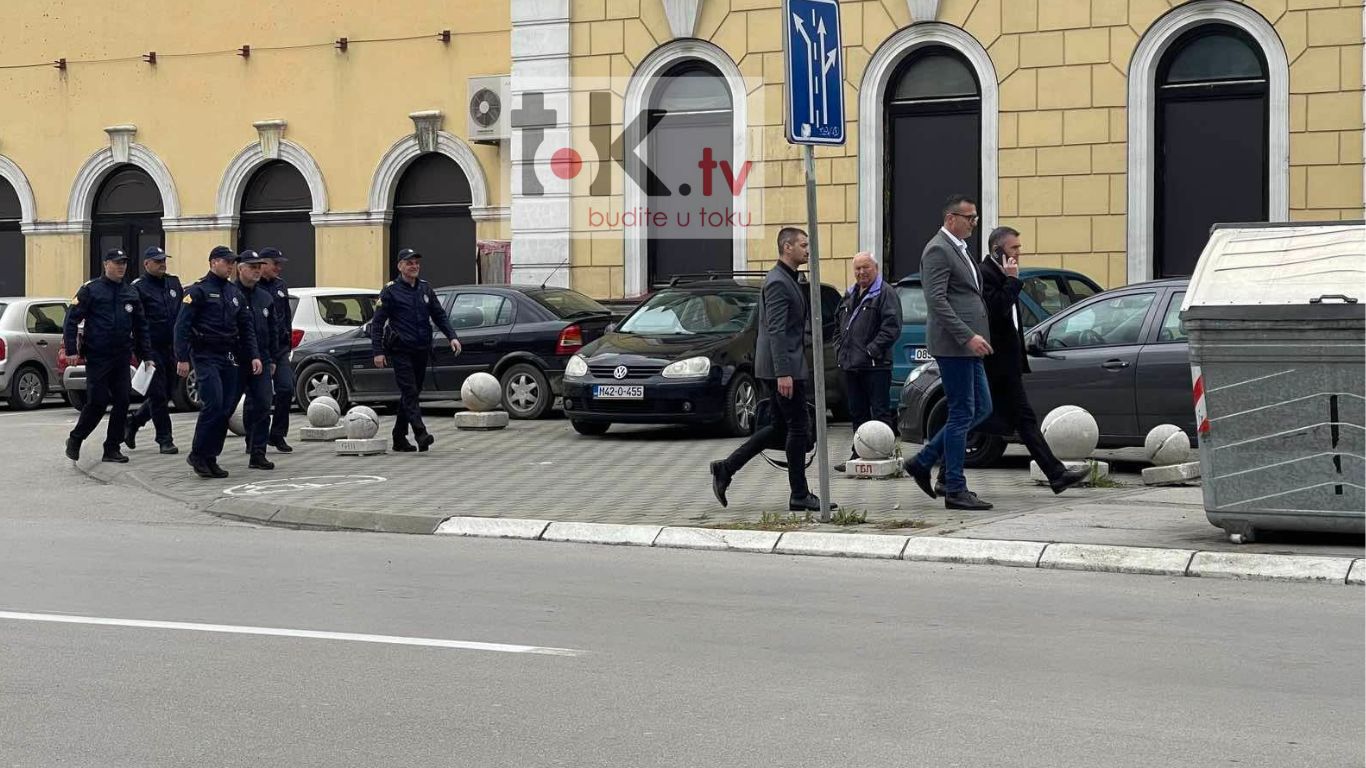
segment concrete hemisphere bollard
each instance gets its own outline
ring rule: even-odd
[[[1189,462],[1191,452],[1189,437],[1180,427],[1170,424],[1162,424],[1153,428],[1146,437],[1144,445],[1146,458],[1156,467],[1170,466]]]
[[[374,410],[366,406],[354,406],[347,413],[343,421],[348,439],[357,440],[367,440],[375,437],[379,430],[379,417]]]
[[[461,386],[461,400],[465,407],[470,411],[478,413],[492,411],[498,408],[501,404],[501,384],[497,378],[486,372],[477,372],[469,376]]]
[[[859,427],[854,436],[854,449],[860,458],[868,460],[885,460],[892,456],[896,446],[896,436],[890,427],[882,421],[873,420],[866,422]]]
[[[339,422],[341,417],[341,408],[334,398],[325,395],[316,398],[309,403],[306,413],[310,426],[320,428],[327,428],[336,426]]]
[[[1083,408],[1073,405],[1065,405],[1054,409],[1046,415],[1041,425],[1041,431],[1047,443],[1057,458],[1066,461],[1079,461],[1089,458],[1098,445],[1099,435],[1098,425],[1094,417]]]
[[[244,421],[244,411],[245,397],[239,399],[235,409],[228,419],[228,429],[235,435],[241,437],[246,435],[246,431]]]

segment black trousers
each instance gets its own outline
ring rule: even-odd
[[[415,436],[421,436],[427,432],[420,410],[420,397],[429,357],[429,349],[413,350],[394,349],[386,354],[390,365],[393,369],[400,394],[398,411],[393,430],[393,436],[395,440],[406,437],[410,425]]]
[[[806,446],[810,443],[809,434],[813,427],[810,423],[806,402],[811,384],[809,380],[794,379],[792,397],[783,397],[778,394],[776,380],[759,379],[760,393],[768,395],[775,418],[773,422],[759,429],[724,460],[728,473],[733,475],[772,443],[780,438],[784,440],[789,485],[792,498],[803,498],[810,494],[805,472]]]
[[[103,446],[106,452],[117,449],[124,439],[130,398],[131,383],[128,352],[118,354],[87,358],[86,365],[87,400],[82,409],[78,421],[69,436],[79,441],[84,441],[92,434],[106,410],[112,405]]]
[[[275,371],[272,378],[273,398],[273,412],[268,437],[273,441],[284,440],[289,430],[289,418],[294,396],[295,378],[289,358],[287,350],[275,359]]]
[[[249,362],[239,367],[238,391],[243,394],[243,423],[248,454],[263,455],[266,450],[270,425],[272,398],[272,378],[269,370],[270,362],[264,362],[265,369],[259,374],[252,374]]]
[[[1054,455],[1048,446],[1039,428],[1039,420],[1028,399],[1024,386],[1022,371],[987,367],[987,377],[993,404],[993,416],[983,427],[999,421],[998,427],[1016,432],[1032,458],[1049,479],[1055,479],[1063,474],[1065,467]]]
[[[890,391],[891,381],[891,368],[879,368],[877,369],[860,369],[843,371],[847,401],[853,428],[856,432],[861,425],[872,420],[882,421],[895,429],[891,421]],[[857,458],[857,454],[851,446],[850,458]]]
[[[222,451],[228,429],[228,421],[238,402],[240,374],[237,365],[231,361],[226,352],[206,352],[194,353],[192,363],[196,378],[201,405],[194,433],[190,457],[197,460],[215,461]]]
[[[157,443],[161,445],[173,443],[172,426],[169,414],[168,405],[173,386],[177,383],[176,366],[173,350],[169,347],[158,347],[153,349],[152,361],[156,364],[153,376],[140,407],[128,418],[128,428],[134,431],[139,430],[150,421],[154,424]]]

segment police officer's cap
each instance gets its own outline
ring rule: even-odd
[[[414,259],[420,260],[422,258],[422,254],[412,249],[406,248],[399,251],[397,260],[401,262],[402,261]]]
[[[103,261],[112,261],[125,263],[129,260],[126,254],[121,249],[110,249],[103,254]]]
[[[168,254],[160,247],[156,246],[152,246],[146,249],[143,256],[144,260],[149,260],[164,261],[168,258]]]
[[[265,247],[259,253],[262,258],[272,260],[278,263],[283,263],[288,261],[287,257],[277,248],[273,247]]]
[[[237,260],[238,256],[229,247],[220,245],[213,248],[209,255],[209,260],[222,259],[232,262]]]
[[[238,264],[260,264],[268,260],[265,256],[253,250],[248,249],[241,252],[238,256]]]

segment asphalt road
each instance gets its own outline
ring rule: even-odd
[[[631,766],[1172,766],[1362,766],[1365,603],[1357,588],[586,546],[561,544],[289,531],[223,523],[146,493],[100,486],[73,471],[59,454],[10,440],[0,419],[0,679],[0,766]],[[54,435],[69,412],[52,410]],[[177,623],[128,627],[129,620]],[[297,631],[347,633],[318,638]]]

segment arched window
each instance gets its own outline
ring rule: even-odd
[[[1211,23],[1187,31],[1171,45],[1157,66],[1154,180],[1154,270],[1157,277],[1191,275],[1214,223],[1261,222],[1269,219],[1269,107],[1268,68],[1259,45],[1245,32],[1231,25]]]
[[[951,194],[962,193],[982,201],[982,90],[972,67],[960,53],[946,46],[931,45],[918,48],[906,57],[891,78],[886,96],[887,168],[884,215],[884,268],[889,278],[898,279],[919,271],[923,247],[942,225],[942,205]],[[969,241],[969,252],[980,253],[980,232]]]
[[[105,251],[115,248],[122,249],[129,258],[129,267],[124,280],[131,281],[140,273],[142,252],[149,246],[164,246],[164,233],[162,229],[163,202],[154,180],[138,166],[122,165],[110,172],[96,193],[92,212],[90,276],[94,277],[103,274],[102,257]]]
[[[8,181],[0,178],[0,296],[20,296],[25,294],[25,243],[21,228],[21,207],[17,192]]]
[[[312,196],[304,176],[290,163],[276,159],[264,164],[254,172],[244,189],[241,207],[238,249],[260,250],[266,247],[276,247],[289,259],[286,278],[291,287],[310,287],[315,285],[316,274],[314,229],[310,217]]]
[[[469,284],[478,282],[475,225],[471,215],[472,193],[469,181],[455,160],[438,153],[427,153],[418,157],[404,170],[395,191],[388,263],[391,278],[397,275],[396,260],[399,249],[410,248],[423,254],[422,277],[434,286]]]
[[[647,246],[648,285],[661,285],[677,274],[733,269],[732,222],[712,217],[705,219],[702,214],[732,209],[733,194],[729,179],[738,179],[739,169],[733,168],[733,107],[727,82],[717,69],[704,61],[686,60],[665,71],[654,86],[647,106],[648,154],[645,185],[650,217]],[[698,167],[709,158],[713,165]]]

